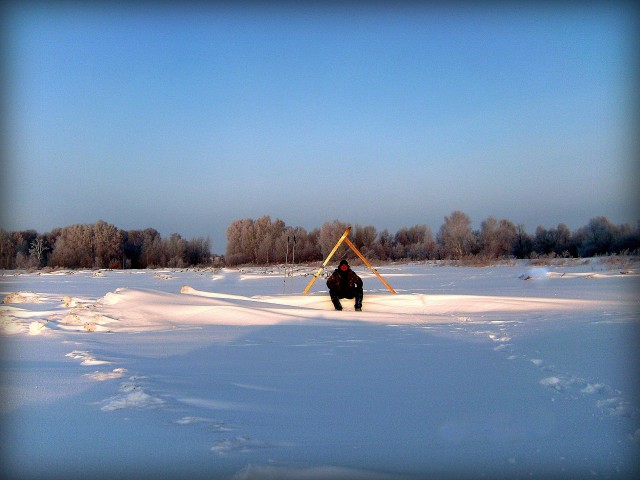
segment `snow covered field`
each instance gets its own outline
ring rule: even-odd
[[[1,285],[1,447],[3,478],[525,478],[637,477],[640,472],[640,395],[638,387],[639,291],[638,265],[615,267],[594,259],[569,265],[536,268],[525,265],[474,268],[418,264],[385,266],[377,269],[399,293],[392,295],[366,267],[354,267],[366,283],[363,312],[354,312],[351,301],[344,301],[345,311],[334,312],[321,277],[306,296],[300,294],[314,270],[301,268],[287,279],[278,268],[210,271],[93,271],[38,273],[2,272]]]

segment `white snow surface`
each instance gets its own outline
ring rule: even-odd
[[[2,419],[2,472],[5,478],[149,478],[310,479],[519,478],[640,478],[640,398],[637,367],[640,325],[637,264],[621,269],[595,259],[534,268],[522,263],[484,267],[455,267],[437,263],[385,265],[376,268],[398,292],[392,295],[366,267],[354,267],[366,283],[363,312],[354,312],[352,300],[343,300],[344,311],[334,311],[321,276],[307,295],[300,294],[316,269],[302,266],[286,273],[279,267],[212,270],[1,272],[0,340],[2,344],[0,415]]]

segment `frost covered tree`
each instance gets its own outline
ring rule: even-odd
[[[325,222],[320,229],[319,241],[322,258],[326,258],[349,225],[336,219],[332,222]],[[348,256],[351,258],[355,255],[347,245],[343,243],[335,253],[334,258],[340,258],[343,256]]]
[[[29,260],[30,254],[30,245],[35,240],[38,235],[36,231],[32,230],[8,232],[0,229],[0,268],[6,269],[36,266],[31,264]]]
[[[377,232],[375,227],[370,225],[366,226],[356,225],[353,230],[353,243],[364,256],[368,258],[377,258],[377,256],[374,247],[377,237]]]
[[[425,260],[429,258],[433,258],[437,249],[431,229],[426,225],[416,225],[408,228],[404,227],[398,230],[395,236],[393,252],[393,258],[398,259]]]
[[[491,216],[481,223],[481,229],[479,234],[480,250],[480,254],[486,258],[499,258],[511,255],[513,253],[513,249],[517,236],[517,230],[514,224],[508,220],[503,219],[498,222],[495,217]]]
[[[513,242],[512,248],[512,252],[514,256],[521,259],[528,258],[531,254],[533,250],[533,239],[531,235],[527,233],[524,224],[519,224],[516,228],[516,235]]]
[[[542,226],[538,226],[535,233],[533,245],[533,250],[540,255],[547,255],[551,254],[561,256],[573,256],[577,255],[577,250],[573,236],[570,230],[565,224],[561,223],[555,228],[547,229]]]
[[[49,265],[70,268],[92,268],[94,265],[94,252],[93,225],[79,224],[75,224],[70,226],[62,228],[49,259]]]
[[[317,260],[318,254],[316,254],[317,250],[317,234],[314,240],[303,227],[285,227],[279,237],[276,241],[274,249],[274,260],[281,263],[285,261],[289,263],[297,263]]]
[[[605,216],[599,216],[591,219],[587,225],[579,229],[576,234],[579,243],[578,252],[582,257],[588,257],[596,255],[601,255],[609,253],[613,253],[613,248],[617,234],[617,228]]]
[[[100,220],[93,226],[93,247],[94,267],[99,268],[119,268],[122,264],[124,253],[124,235],[122,231],[115,226]]]
[[[573,236],[569,228],[564,223],[560,223],[556,228],[551,230],[550,232],[554,245],[554,251],[557,255],[565,257],[568,256],[577,256],[577,251]]]
[[[454,211],[451,215],[444,217],[444,223],[441,227],[437,236],[437,241],[441,258],[450,259],[459,259],[472,254],[476,246],[476,238],[471,228],[471,220],[466,214],[460,211]]]
[[[375,258],[382,260],[388,260],[392,258],[393,247],[394,241],[394,236],[387,230],[389,229],[385,229],[380,232],[374,244]]]
[[[228,226],[226,231],[227,241],[227,246],[225,258],[228,265],[235,265],[252,262],[253,258],[253,254],[255,241],[253,230],[253,219],[246,218],[241,220],[237,220],[233,222]]]
[[[147,228],[142,233],[143,237],[142,242],[140,258],[141,268],[148,268],[162,266],[163,258],[162,252],[163,248],[161,235],[158,231],[152,228]]]
[[[182,268],[186,266],[187,241],[178,233],[173,233],[167,238],[162,241],[162,252],[163,260],[160,266],[164,266],[172,268]]]
[[[321,260],[323,259],[319,242],[320,232],[320,228],[315,228],[309,232],[302,228],[299,229],[296,234],[297,243],[296,244],[296,251],[295,258],[297,262],[311,262]]]
[[[276,242],[283,234],[286,228],[285,224],[282,220],[278,219],[272,222],[270,216],[266,215],[256,220],[253,225],[255,238],[253,257],[254,264],[268,264],[274,261],[284,261],[284,254],[282,258],[274,251]]]

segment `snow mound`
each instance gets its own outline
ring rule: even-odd
[[[29,333],[32,335],[37,335],[41,333],[44,328],[45,330],[46,321],[35,321],[30,323],[29,328]]]
[[[121,295],[119,294],[125,289],[123,289],[118,288],[115,292],[109,292],[101,299],[100,299],[98,303],[105,305],[113,305],[119,303],[122,299]]]
[[[64,296],[63,299],[63,307],[68,308],[74,308],[80,306],[79,300],[77,298],[73,298],[69,296]]]
[[[40,297],[36,294],[32,292],[14,292],[5,296],[2,302],[6,304],[29,303],[40,303]]]

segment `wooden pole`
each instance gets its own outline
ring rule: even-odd
[[[382,282],[389,290],[391,293],[395,294],[396,292],[388,283],[366,259],[349,239],[345,237],[345,242],[358,256],[365,264]]]
[[[307,294],[307,293],[322,271],[336,251],[343,242],[343,241],[348,240],[347,236],[352,228],[350,226],[343,234],[324,261],[322,265],[311,280],[305,289],[304,288],[303,294]]]

